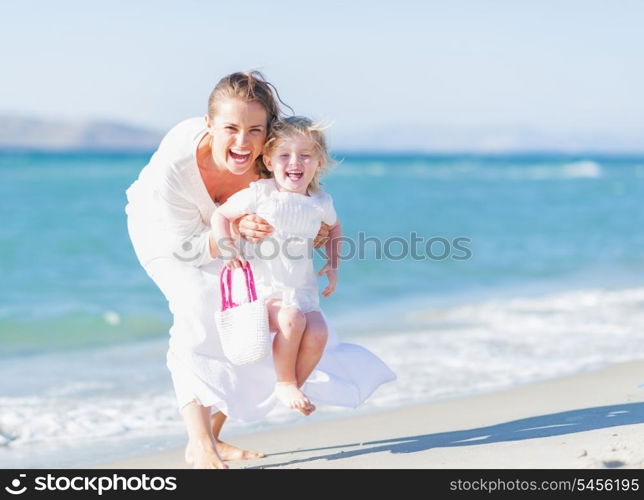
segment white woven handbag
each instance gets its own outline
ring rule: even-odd
[[[215,319],[219,334],[223,352],[230,362],[236,365],[244,365],[259,362],[268,356],[271,350],[271,338],[269,329],[267,308],[263,299],[257,300],[254,278],[249,261],[242,269],[244,273],[247,292],[248,302],[237,304],[232,301],[232,270],[223,266],[220,276],[221,297],[222,303],[221,311],[215,311]]]

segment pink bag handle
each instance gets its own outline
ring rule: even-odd
[[[222,269],[220,273],[220,283],[222,311],[224,311],[229,308],[236,306],[232,301],[232,279],[231,270],[222,265]]]
[[[232,297],[232,270],[224,266],[223,265],[220,275],[220,284],[222,311],[240,305],[233,302]],[[242,267],[242,271],[244,272],[248,301],[252,302],[258,299],[257,298],[253,272],[249,262],[247,262],[246,266]]]
[[[249,261],[243,269],[246,277],[249,296],[249,302],[257,301],[257,296],[254,277],[251,266]]]

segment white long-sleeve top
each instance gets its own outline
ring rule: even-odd
[[[207,131],[205,121],[203,117],[184,120],[171,129],[162,140],[159,147],[134,183],[126,191],[128,202],[126,209],[129,219],[129,231],[138,257],[143,267],[157,257],[173,257],[192,266],[199,267],[212,261],[209,248],[210,219],[217,206],[210,197],[200,175],[196,157],[197,146]]]

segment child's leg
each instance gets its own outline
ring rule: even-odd
[[[306,318],[306,326],[301,340],[296,363],[296,375],[299,388],[304,384],[318,363],[321,357],[328,338],[328,329],[325,321],[322,315],[319,311],[313,311],[305,314]]]
[[[301,340],[306,324],[306,317],[299,309],[291,307],[281,307],[279,301],[269,301],[268,306],[270,326],[272,330],[277,331],[273,343],[273,356],[277,382],[275,392],[279,400],[289,408],[296,409],[306,415],[312,411],[311,404],[307,397],[298,389],[295,367]]]

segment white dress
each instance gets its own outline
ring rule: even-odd
[[[251,183],[248,188],[239,191],[231,196],[224,205],[234,213],[245,214],[258,214],[274,227],[274,233],[257,245],[244,244],[244,256],[250,260],[259,283],[258,292],[264,298],[274,297],[282,299],[282,307],[295,307],[304,313],[319,310],[319,295],[316,275],[312,260],[313,243],[322,222],[333,226],[337,219],[331,196],[320,190],[306,195],[295,193],[279,191],[274,179],[264,179]]]
[[[220,410],[233,420],[249,422],[263,418],[277,402],[273,394],[275,375],[271,357],[255,365],[235,366],[228,362],[222,351],[214,319],[214,312],[220,308],[221,300],[218,283],[222,263],[220,259],[212,259],[208,250],[208,239],[210,219],[216,207],[203,184],[196,161],[196,147],[206,132],[204,118],[193,118],[179,123],[165,136],[158,149],[127,192],[128,203],[126,209],[130,238],[140,263],[165,296],[173,316],[167,361],[180,408],[193,400],[216,411]],[[340,343],[333,328],[329,325],[329,338],[321,360],[302,390],[316,404],[350,407],[360,406],[381,384],[395,379],[393,372],[375,355],[363,347],[348,343]]]

